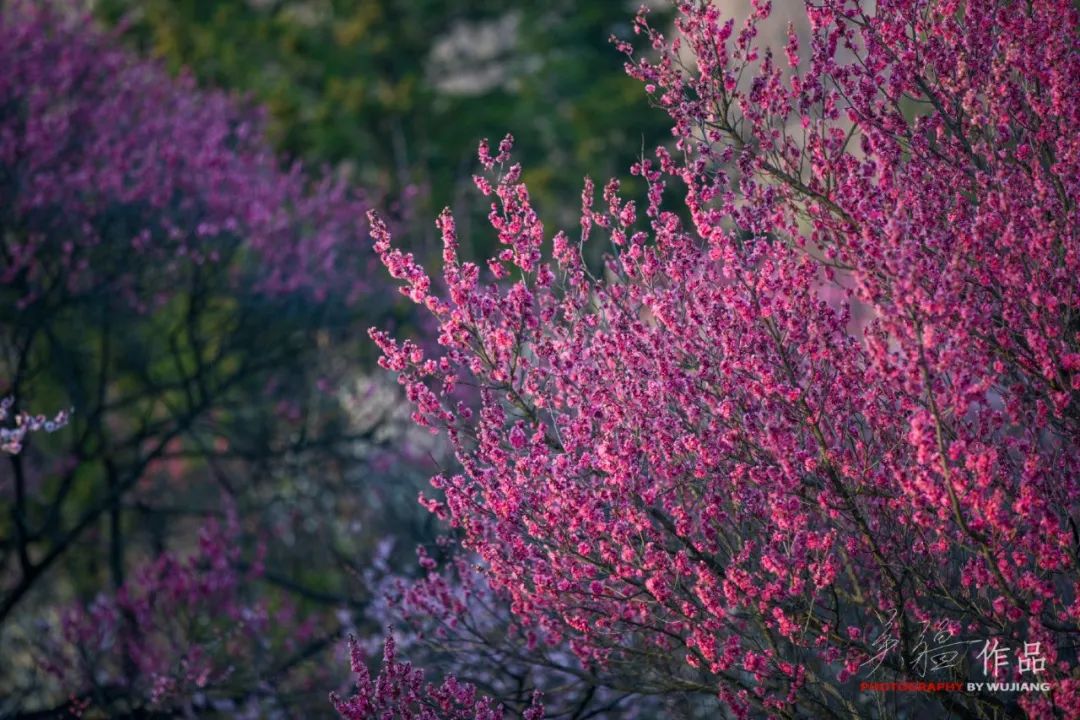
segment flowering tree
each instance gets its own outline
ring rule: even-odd
[[[263,136],[261,112],[136,57],[65,2],[12,2],[0,8],[0,328],[0,397],[32,398],[35,407],[72,406],[77,410],[65,431],[27,441],[26,430],[50,429],[45,422],[0,405],[0,644],[6,657],[0,672],[0,716],[60,712],[69,696],[114,716],[201,707],[188,691],[194,687],[217,703],[243,703],[288,694],[295,708],[310,689],[291,681],[298,665],[312,666],[314,653],[335,645],[342,625],[328,609],[354,611],[363,603],[343,571],[322,582],[314,574],[339,564],[329,542],[338,498],[323,488],[320,555],[303,546],[314,536],[294,514],[311,482],[294,471],[303,462],[330,466],[380,443],[378,417],[353,431],[335,414],[336,398],[314,387],[348,372],[350,357],[338,352],[333,365],[319,354],[340,346],[361,301],[368,318],[386,306],[362,279],[376,259],[362,244],[362,216],[369,202],[332,174],[321,178],[278,160]],[[221,519],[221,496],[229,497],[239,517],[223,559],[199,544],[199,528]],[[59,684],[26,659],[39,647],[51,648],[45,663],[65,668]],[[315,623],[283,622],[292,606],[319,614]]]
[[[260,560],[244,571],[241,565],[242,531],[234,506],[226,499],[225,520],[210,519],[199,530],[196,551],[186,556],[166,551],[134,568],[128,580],[115,594],[99,596],[90,606],[75,605],[64,610],[59,633],[46,639],[42,654],[46,669],[73,693],[65,704],[72,709],[88,706],[107,708],[115,715],[142,710],[167,712],[179,708],[190,714],[208,712],[258,713],[260,708],[274,707],[281,683],[294,692],[301,688],[289,674],[288,659],[311,642],[319,624],[315,616],[299,619],[294,599],[261,591],[257,582],[265,571]],[[315,682],[330,682],[323,672]]]
[[[641,207],[609,183],[597,208],[591,183],[584,191],[580,243],[558,232],[550,245],[504,140],[495,156],[482,144],[480,190],[493,198],[490,220],[504,249],[482,269],[458,258],[454,219],[442,214],[444,294],[411,255],[392,248],[386,226],[371,217],[376,249],[407,295],[439,320],[438,354],[374,330],[385,368],[398,374],[422,424],[445,431],[462,471],[432,478],[441,495],[423,502],[459,529],[495,589],[511,597],[513,613],[551,643],[568,641],[581,662],[633,680],[640,693],[712,696],[727,716],[873,717],[898,710],[856,687],[856,680],[1035,680],[1049,684],[1032,693],[946,692],[914,697],[901,711],[975,718],[1000,715],[1073,716],[1080,712],[1080,684],[1072,678],[1080,620],[1080,367],[1078,193],[1078,16],[1065,0],[943,2],[835,0],[807,1],[808,45],[792,30],[781,60],[756,36],[770,3],[756,0],[741,30],[710,2],[683,2],[670,39],[640,15],[635,25],[655,53],[626,66],[674,121],[675,146],[633,167],[650,189]],[[583,263],[581,247],[600,234],[613,248],[599,278]],[[683,215],[663,204],[669,182],[685,187]],[[853,323],[852,308],[866,309],[867,319]]]

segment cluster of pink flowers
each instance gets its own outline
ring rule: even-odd
[[[71,414],[70,411],[61,411],[51,418],[41,415],[31,415],[25,412],[13,412],[14,399],[10,397],[0,399],[0,424],[6,424],[8,427],[0,427],[0,454],[16,454],[21,451],[27,434],[31,432],[43,431],[49,433],[54,432],[67,425]]]
[[[757,35],[770,3],[756,0],[741,29],[710,2],[680,2],[675,35],[668,38],[639,15],[635,26],[653,53],[627,66],[672,118],[676,143],[633,167],[650,188],[642,207],[608,183],[598,208],[591,183],[583,194],[580,242],[557,232],[544,259],[547,236],[504,140],[495,155],[483,144],[478,188],[493,199],[490,221],[503,248],[486,269],[459,259],[453,217],[441,215],[444,293],[413,256],[393,248],[386,227],[372,215],[374,246],[406,295],[437,318],[440,353],[373,329],[386,369],[396,373],[424,426],[443,429],[455,449],[462,472],[432,478],[439,495],[423,502],[462,531],[467,548],[482,558],[492,586],[511,595],[513,612],[552,642],[568,641],[582,661],[639,673],[643,692],[703,692],[719,698],[730,715],[784,714],[815,706],[823,717],[875,714],[876,702],[843,691],[871,663],[906,678],[925,623],[946,620],[956,636],[1042,643],[1054,692],[1011,700],[1032,716],[1080,713],[1080,684],[1072,677],[1080,604],[1080,549],[1074,517],[1080,506],[1080,245],[1077,203],[1080,185],[1078,12],[1065,0],[947,2],[834,0],[804,3],[811,36],[805,49],[792,30],[781,62]],[[974,716],[1002,703],[994,696],[947,693],[938,700]],[[581,246],[599,234],[614,249],[598,278],[584,262]],[[683,216],[665,204],[668,184],[685,187]],[[852,323],[854,306],[870,310],[865,322]],[[480,387],[472,402],[460,390]]]
[[[166,551],[136,567],[127,581],[114,592],[100,595],[91,603],[70,605],[63,613],[58,633],[52,640],[45,661],[47,670],[61,681],[74,698],[98,703],[106,709],[113,695],[142,708],[208,707],[220,710],[254,704],[273,696],[273,687],[259,683],[260,675],[271,681],[273,665],[311,639],[316,626],[313,618],[300,619],[295,606],[285,598],[259,597],[251,590],[263,574],[262,560],[244,564],[241,555],[242,532],[235,511],[228,505],[224,523],[212,518],[199,529],[197,549],[187,555]],[[262,693],[267,697],[245,696],[244,692]]]
[[[362,650],[355,638],[350,637],[351,668],[356,678],[356,694],[346,700],[332,693],[331,701],[339,715],[346,720],[502,720],[504,713],[502,708],[493,704],[491,700],[478,694],[475,686],[459,681],[451,675],[438,685],[424,683],[424,673],[407,662],[398,662],[394,637],[388,634],[384,644],[383,664],[379,676],[373,680],[370,676]],[[538,694],[523,715],[524,720],[540,720],[545,716]]]
[[[354,297],[364,291],[371,256],[361,251],[359,219],[367,205],[343,178],[310,179],[299,165],[283,168],[264,139],[261,114],[223,93],[199,90],[189,75],[173,78],[155,63],[137,58],[65,3],[11,2],[0,15],[0,62],[6,69],[0,80],[0,200],[4,207],[3,263],[0,284],[18,289],[17,303],[22,308],[61,288],[70,295],[107,291],[138,308],[162,302],[162,281],[187,265],[246,258],[236,272],[250,273],[255,287],[272,295],[303,290],[321,300],[330,293]]]
[[[451,538],[439,537],[431,554],[424,546],[418,547],[420,578],[387,575],[378,583],[372,582],[373,596],[365,614],[375,625],[392,626],[397,654],[407,655],[415,665],[438,671],[440,677],[466,681],[503,706],[510,717],[519,717],[537,704],[537,694],[542,688],[545,716],[645,718],[669,716],[672,706],[667,697],[642,698],[634,685],[621,682],[621,677],[604,675],[601,668],[582,665],[565,644],[551,645],[543,642],[534,629],[511,614],[507,595],[492,589],[475,557],[457,553]],[[355,645],[354,653],[373,652],[373,636]]]

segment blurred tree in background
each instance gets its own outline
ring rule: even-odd
[[[610,36],[629,37],[633,3],[560,1],[511,3],[484,0],[101,0],[98,11],[111,22],[130,22],[129,38],[176,70],[189,66],[203,83],[247,91],[270,108],[270,134],[283,152],[310,160],[347,164],[363,184],[416,195],[414,205],[417,228],[410,241],[415,246],[435,239],[429,218],[445,205],[452,205],[464,222],[476,145],[480,138],[514,132],[529,185],[540,209],[563,213],[571,224],[583,177],[623,177],[642,146],[651,147],[669,134],[665,114],[650,107],[635,83],[623,72],[623,61],[609,42]]]
[[[52,436],[30,438],[0,462],[0,716],[31,717],[43,707],[60,714],[68,701],[91,703],[114,718],[151,709],[288,706],[324,708],[330,664],[317,655],[335,646],[365,607],[362,572],[388,530],[420,538],[393,508],[412,509],[416,490],[403,492],[409,459],[397,451],[389,463],[381,450],[393,435],[393,404],[355,385],[365,361],[351,353],[352,323],[389,314],[392,296],[367,280],[373,260],[359,218],[372,201],[336,175],[320,176],[279,160],[267,143],[260,111],[137,57],[64,5],[16,2],[0,13],[0,271],[0,398],[15,398],[0,420],[37,403],[76,408],[70,426]]]

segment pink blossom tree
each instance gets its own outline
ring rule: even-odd
[[[242,554],[243,531],[234,504],[227,500],[224,520],[211,519],[199,529],[195,551],[187,555],[166,551],[134,567],[127,581],[114,593],[100,595],[89,605],[76,604],[63,610],[59,632],[44,639],[41,655],[44,667],[72,694],[65,706],[75,710],[84,706],[108,709],[114,715],[182,710],[187,713],[228,712],[251,715],[275,706],[284,690],[296,691],[303,688],[291,674],[288,659],[311,643],[320,625],[317,616],[299,617],[296,601],[285,594],[267,592],[258,585],[265,569],[261,558],[244,569]],[[304,681],[324,684],[331,681],[325,672]]]
[[[990,716],[1073,717],[1080,713],[1080,684],[1073,678],[1080,621],[1080,388],[1079,85],[1078,16],[1065,0],[937,2],[926,0],[806,0],[809,43],[791,31],[782,58],[757,36],[771,3],[757,0],[741,28],[711,2],[683,2],[670,38],[639,15],[635,26],[652,50],[639,60],[627,44],[628,70],[672,117],[675,143],[633,167],[650,188],[642,204],[620,197],[617,183],[606,185],[598,206],[591,183],[584,190],[580,242],[561,232],[549,240],[504,140],[494,155],[482,144],[479,190],[493,199],[490,221],[504,249],[483,268],[460,259],[453,216],[439,216],[445,260],[439,289],[413,256],[392,247],[386,226],[372,215],[374,246],[404,293],[439,320],[438,353],[373,329],[372,335],[415,406],[414,421],[447,434],[461,469],[431,479],[439,494],[422,502],[460,531],[495,589],[510,596],[513,614],[549,643],[568,642],[581,662],[633,680],[641,693],[711,696],[724,716],[874,717],[908,713]],[[949,691],[892,702],[857,688],[864,679],[919,681],[1041,681],[1050,689],[1025,694]],[[583,262],[582,247],[600,235],[612,249],[599,276]],[[991,643],[1009,651],[1004,663],[987,665],[977,653]],[[681,185],[682,208],[671,211],[665,189]]]
[[[322,522],[312,531],[304,492],[314,482],[296,470],[364,462],[362,455],[382,443],[379,417],[354,430],[336,413],[337,399],[316,387],[350,371],[352,358],[341,351],[360,306],[366,319],[388,307],[365,279],[377,262],[364,241],[363,213],[371,203],[342,178],[280,161],[263,135],[262,112],[223,92],[199,89],[188,75],[175,76],[123,48],[120,30],[105,32],[63,0],[42,3],[19,0],[0,6],[0,294],[0,398],[12,396],[20,405],[0,404],[0,647],[0,716],[31,717],[62,713],[70,698],[114,717],[261,702],[275,708],[285,695],[298,713],[308,697],[325,709],[325,680],[312,692],[318,653],[336,647],[343,626],[335,612],[358,613],[364,601],[325,537],[341,537],[332,509],[360,504],[327,484],[318,487]],[[49,421],[20,412],[28,406],[76,408],[65,430],[46,437]],[[227,538],[200,544],[200,533],[222,520],[221,497],[228,497],[240,519]],[[50,662],[65,672],[42,674]]]

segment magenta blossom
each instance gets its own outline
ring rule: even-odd
[[[406,295],[439,320],[439,353],[371,331],[413,404],[416,423],[443,431],[455,448],[461,471],[437,476],[427,506],[462,531],[467,548],[483,558],[491,585],[513,597],[513,612],[554,641],[568,640],[581,660],[635,674],[644,692],[712,695],[729,716],[879,717],[883,706],[853,684],[872,671],[909,681],[928,671],[976,681],[983,670],[973,651],[945,667],[919,665],[928,626],[959,644],[998,639],[1003,647],[1040,647],[1040,678],[1054,690],[1004,698],[987,691],[915,697],[919,713],[980,717],[1005,709],[1038,717],[1080,714],[1075,648],[1080,612],[1080,552],[1075,519],[1080,508],[1080,246],[1078,231],[1080,76],[1077,11],[1065,0],[952,2],[830,0],[804,3],[809,42],[790,32],[782,61],[757,35],[771,3],[755,0],[741,28],[709,2],[682,2],[672,37],[649,26],[644,11],[635,24],[655,53],[627,65],[674,121],[675,146],[633,167],[650,188],[641,206],[608,183],[598,207],[591,183],[583,194],[580,242],[544,231],[504,140],[496,155],[482,145],[480,190],[493,198],[490,220],[503,249],[483,268],[459,259],[453,217],[442,214],[444,294],[413,257],[393,247],[384,224],[372,216],[374,246]],[[600,235],[614,249],[599,278],[583,263],[581,246]],[[665,187],[683,186],[683,215],[667,209]],[[454,394],[461,386],[480,388],[472,406]],[[1010,663],[1013,680],[1034,666]]]

